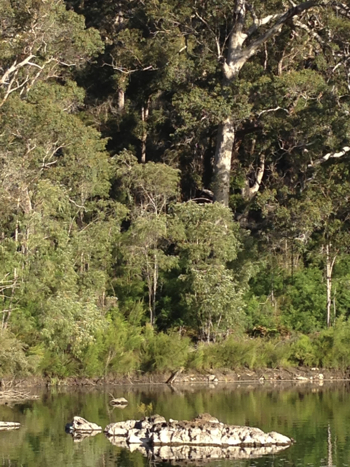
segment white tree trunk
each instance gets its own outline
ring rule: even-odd
[[[146,163],[146,145],[148,134],[147,127],[147,123],[149,115],[150,100],[149,98],[146,104],[146,105],[141,108],[142,131],[141,140],[141,161],[143,164]]]
[[[242,190],[242,195],[244,199],[248,199],[248,200],[253,198],[259,190],[265,171],[265,156],[261,154],[260,159],[260,164],[258,169],[255,174],[255,181],[253,185],[254,186],[250,186],[248,178],[245,182],[245,186]]]
[[[234,11],[235,23],[229,38],[226,57],[223,64],[224,88],[237,78],[241,69],[248,60],[257,53],[260,47],[269,39],[280,32],[284,24],[289,20],[299,15],[304,11],[312,8],[323,3],[316,0],[306,1],[294,6],[282,13],[274,15],[269,15],[263,18],[257,18],[251,7],[246,0],[235,0],[235,6]],[[235,129],[233,116],[229,116],[218,126],[217,142],[214,165],[214,178],[213,189],[215,201],[221,202],[228,207],[229,194],[231,163],[232,153],[235,136]],[[247,45],[246,43],[251,37],[262,26],[268,24],[273,21],[275,21],[271,27]],[[253,24],[246,28],[246,18],[248,9],[250,12]]]
[[[216,152],[215,157],[214,176],[215,176],[213,188],[215,201],[223,203],[227,207],[229,203],[229,195],[230,179],[231,167],[232,151],[235,138],[235,131],[234,124],[229,117],[224,123],[220,125],[218,131]]]
[[[117,107],[119,112],[123,112],[125,108],[125,92],[124,90],[120,88],[118,91],[118,100]]]

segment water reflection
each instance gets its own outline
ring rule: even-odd
[[[227,459],[248,459],[259,458],[268,455],[276,454],[288,448],[289,446],[243,447],[238,447],[230,446],[226,447],[210,446],[192,446],[188,445],[174,446],[155,446],[151,447],[146,445],[137,445],[133,444],[129,445],[119,437],[107,437],[113,445],[127,449],[131,452],[139,452],[148,459],[154,461],[177,463],[185,461],[196,461],[196,465],[207,463],[209,461]]]
[[[0,420],[21,422],[21,429],[9,432],[0,432],[0,466],[36,466],[108,467],[117,466],[130,467],[143,467],[163,459],[170,459],[169,454],[160,453],[149,458],[139,451],[134,452],[119,446],[115,446],[102,434],[77,441],[65,433],[64,429],[67,422],[71,421],[74,415],[79,415],[104,427],[109,423],[142,417],[141,411],[152,405],[153,412],[174,419],[191,419],[199,413],[208,412],[225,423],[256,426],[265,431],[277,431],[295,439],[297,443],[284,451],[266,453],[265,457],[241,459],[227,458],[215,461],[208,459],[221,467],[254,466],[258,467],[310,465],[317,467],[350,464],[350,393],[348,384],[329,384],[325,381],[323,388],[304,384],[295,388],[280,384],[273,387],[269,385],[235,385],[219,386],[214,389],[199,386],[190,388],[176,386],[176,391],[166,386],[160,386],[97,388],[71,391],[67,389],[41,393],[39,399],[10,407],[0,405]],[[110,405],[110,392],[116,397],[125,397],[130,404],[122,410]],[[174,453],[174,463],[180,463],[180,453]],[[194,454],[188,463],[194,462]]]

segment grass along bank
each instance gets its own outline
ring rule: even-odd
[[[142,374],[163,374],[183,368],[185,372],[209,372],[213,370],[232,370],[285,369],[298,367],[331,369],[344,372],[350,365],[350,326],[348,322],[339,321],[336,326],[310,335],[295,334],[284,337],[262,337],[232,336],[214,343],[193,342],[189,337],[180,336],[179,332],[158,333],[148,326],[137,328],[121,321],[114,321],[105,332],[98,333],[93,341],[89,342],[79,353],[74,353],[74,348],[52,349],[41,346],[33,347],[26,346],[15,336],[6,331],[0,333],[0,378],[32,376],[54,378],[83,377],[88,378],[111,378],[125,375]]]

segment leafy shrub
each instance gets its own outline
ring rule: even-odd
[[[334,327],[323,331],[319,334],[315,340],[315,344],[319,358],[318,362],[320,366],[344,370],[350,366],[350,348],[349,344],[350,340],[350,322],[347,320],[339,319]]]
[[[290,366],[288,361],[289,351],[289,343],[285,341],[277,340],[279,339],[269,340],[264,340],[260,339],[260,344],[258,350],[257,368],[269,368],[286,367]]]
[[[39,368],[43,376],[47,376],[51,378],[65,378],[71,376],[77,376],[79,373],[79,365],[77,361],[69,354],[61,352],[56,352],[48,349],[44,352]]]
[[[205,347],[204,354],[204,359],[207,367],[216,368],[227,368],[232,369],[244,367],[244,366],[251,367],[255,357],[254,340],[238,340],[231,336],[223,342],[208,345]]]
[[[301,335],[296,341],[291,344],[290,349],[289,360],[293,365],[306,366],[317,366],[317,361],[316,350],[310,337],[305,335]]]
[[[173,371],[186,366],[190,345],[190,340],[186,337],[182,337],[177,333],[173,332],[166,334],[161,332],[157,334],[154,333],[152,328],[146,326],[145,339],[142,346],[142,369],[146,371]]]
[[[120,314],[116,314],[113,319],[106,323],[105,327],[97,331],[94,342],[90,344],[83,358],[84,374],[88,376],[99,376],[113,374],[125,374],[133,371],[139,368],[140,362],[139,352],[143,338],[141,332],[141,328],[132,325],[123,318]]]
[[[3,330],[0,330],[0,377],[17,375],[20,374],[26,374],[30,371],[30,367],[29,362],[25,355],[22,343],[7,331]]]
[[[281,312],[282,310],[281,322],[290,329],[307,334],[313,332],[322,328],[325,324],[326,296],[326,290],[323,284],[323,277],[322,270],[312,267],[295,272],[293,276],[289,278],[289,283],[284,292],[284,297],[280,304]]]

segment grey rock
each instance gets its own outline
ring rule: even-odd
[[[96,424],[91,422],[89,422],[83,418],[78,416],[75,416],[71,425],[70,425],[72,433],[77,432],[81,432],[90,433],[96,431],[100,432],[101,430],[102,432],[102,428]]]
[[[134,420],[128,420],[126,421],[118,422],[110,424],[105,427],[104,432],[111,436],[128,436],[128,431],[135,428],[136,424],[141,422]]]
[[[202,414],[191,421],[179,421],[173,420],[166,422],[165,418],[158,415],[152,416],[139,421],[131,420],[108,425],[104,430],[109,436],[126,438],[128,444],[149,444],[154,446],[161,445],[217,446],[225,448],[242,447],[247,447],[287,446],[292,444],[293,440],[285,436],[275,432],[265,433],[258,428],[242,426],[226,425],[220,422],[217,418],[213,417],[209,414]]]

